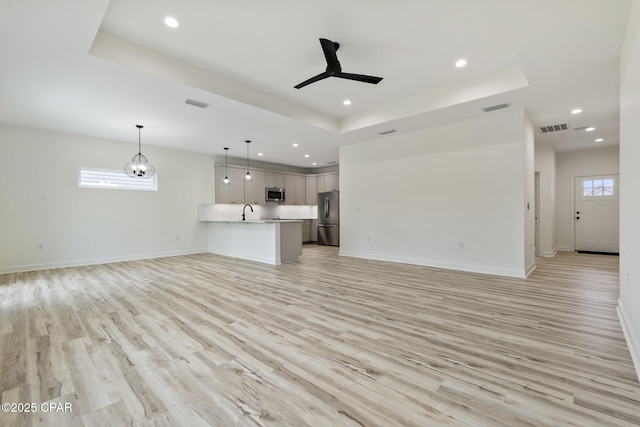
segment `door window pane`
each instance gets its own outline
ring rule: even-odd
[[[602,196],[603,194],[603,180],[594,180],[593,183],[593,195],[596,196]]]
[[[584,180],[583,183],[583,197],[594,197],[609,196],[613,196],[615,192],[615,179],[607,178],[606,179]]]
[[[603,195],[608,196],[612,196],[614,193],[614,180],[612,179],[605,179],[604,182]]]

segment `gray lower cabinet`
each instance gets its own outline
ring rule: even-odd
[[[308,242],[312,241],[311,238],[311,221],[313,220],[303,220],[302,227],[302,242]]]

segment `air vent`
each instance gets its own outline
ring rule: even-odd
[[[327,162],[328,165],[332,165],[337,164],[337,161],[331,161]]]
[[[583,131],[587,129],[592,126],[583,126],[581,127],[574,128],[571,130],[578,131]]]
[[[547,133],[563,131],[568,130],[569,127],[567,123],[561,123],[563,124],[558,124],[546,126],[543,126],[539,128],[542,133]]]
[[[396,130],[394,129],[390,129],[386,130],[378,132],[379,135],[387,135],[396,132]]]
[[[502,109],[507,108],[512,104],[508,103],[502,103],[504,104],[500,104],[488,107],[483,108],[481,109],[485,112],[489,112]]]
[[[199,101],[192,99],[187,99],[185,102],[186,104],[201,108],[206,108],[210,105],[209,104]]]

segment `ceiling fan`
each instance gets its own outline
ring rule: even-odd
[[[293,87],[299,89],[312,83],[331,77],[335,77],[359,81],[367,83],[376,84],[380,82],[383,78],[379,77],[358,74],[346,73],[342,72],[342,69],[336,53],[339,47],[339,43],[333,42],[327,39],[321,38],[319,39],[327,64],[326,71],[311,78]]]

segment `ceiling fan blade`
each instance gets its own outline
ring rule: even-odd
[[[340,46],[340,44],[324,38],[319,39],[327,63],[327,67],[325,72],[317,75],[293,87],[299,89],[307,85],[332,76],[347,79],[373,84],[379,83],[384,78],[375,76],[347,73],[343,73],[342,70],[341,65],[337,57],[337,51]]]
[[[336,53],[340,45],[324,38],[319,38],[327,64],[327,71],[340,72],[341,70],[341,66]]]
[[[323,72],[323,73],[317,75],[295,86],[294,87],[294,88],[299,89],[305,86],[318,81],[321,80],[325,79],[331,76],[331,73],[327,72]]]
[[[343,73],[342,72],[333,74],[334,77],[348,79],[368,83],[374,84],[378,84],[384,78],[373,76],[356,74],[348,73]]]

